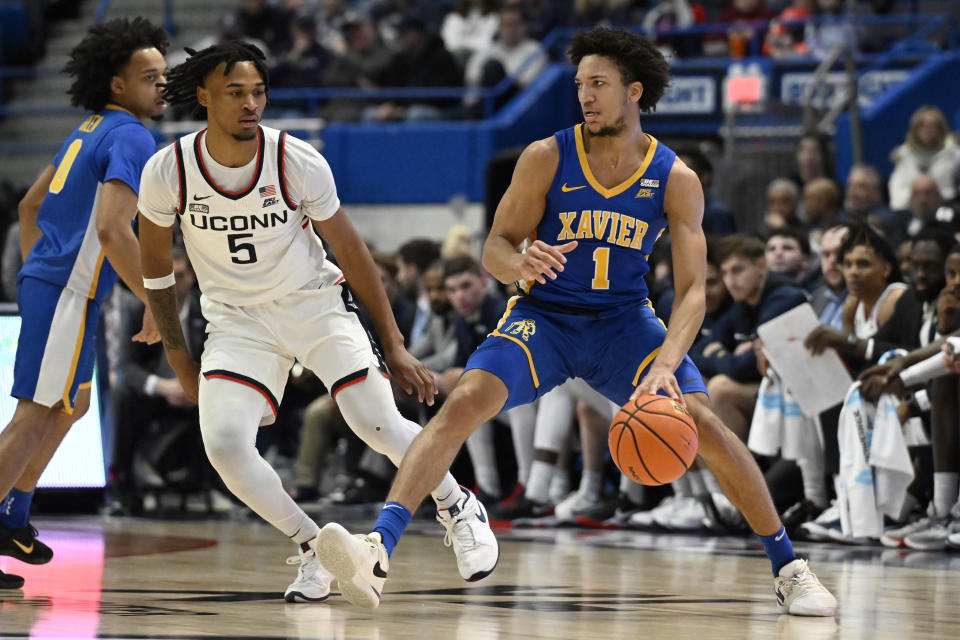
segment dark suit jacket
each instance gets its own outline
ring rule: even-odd
[[[499,320],[505,311],[507,302],[502,298],[488,294],[483,301],[477,318],[468,319],[458,314],[454,317],[458,346],[454,366],[464,367],[469,357],[478,346],[483,342],[487,335],[496,328]]]
[[[143,392],[149,375],[154,375],[164,378],[172,378],[176,375],[167,361],[162,342],[151,345],[139,342],[134,342],[129,339],[140,330],[142,322],[143,304],[134,296],[125,290],[118,290],[114,295],[122,295],[121,310],[120,337],[116,367],[117,383],[128,386],[136,392]],[[186,302],[188,313],[184,335],[189,352],[195,359],[199,360],[206,334],[206,322],[200,310],[200,295],[198,289],[194,289],[190,299]]]

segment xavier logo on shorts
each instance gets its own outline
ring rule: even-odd
[[[513,322],[506,328],[505,333],[514,335],[518,335],[522,338],[524,342],[528,341],[529,337],[536,333],[535,321],[531,319],[526,319]]]

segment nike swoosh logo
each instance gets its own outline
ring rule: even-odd
[[[383,571],[379,562],[379,561],[373,566],[373,575],[379,578],[387,578],[387,572]]]
[[[584,188],[586,187],[586,185],[582,185],[573,187],[568,187],[566,183],[564,183],[561,188],[563,192],[569,192]]]
[[[785,529],[780,535],[775,537],[775,541],[779,542],[786,534],[786,533]]]
[[[206,199],[212,196],[209,195],[205,196],[199,196],[196,194],[194,194],[193,199],[194,201],[198,201]]]
[[[776,594],[779,604],[784,604],[785,600],[784,595],[783,597],[782,593],[778,590],[777,589]]]
[[[15,544],[26,554],[31,554],[34,548],[34,544],[32,542],[28,547],[24,545],[17,540],[13,539],[14,544]]]
[[[485,523],[487,522],[487,518],[483,510],[482,509],[478,509],[477,513],[477,517],[481,522]]]

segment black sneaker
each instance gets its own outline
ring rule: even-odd
[[[53,558],[53,552],[51,548],[42,542],[36,539],[37,531],[29,522],[25,526],[18,529],[11,530],[0,524],[0,555],[6,555],[29,564],[46,564]]]
[[[490,516],[493,520],[506,521],[511,521],[531,519],[548,516],[553,514],[553,506],[542,504],[529,500],[525,496],[521,496],[512,500],[509,504],[490,510]]]
[[[7,574],[0,571],[0,590],[7,589],[18,589],[22,587],[24,583],[24,578],[20,576],[11,574]]]

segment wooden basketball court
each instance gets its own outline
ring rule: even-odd
[[[280,595],[297,570],[284,562],[296,549],[271,527],[253,520],[165,521],[118,518],[38,518],[41,537],[55,549],[55,559],[46,566],[28,566],[8,558],[0,558],[0,570],[25,576],[27,583],[20,591],[0,591],[0,637],[7,638],[440,638],[451,640],[629,638],[709,639],[790,638],[809,640],[824,638],[960,638],[960,554],[923,553],[823,544],[798,546],[841,603],[836,619],[807,619],[778,615],[768,562],[757,544],[748,539],[569,529],[500,531],[501,561],[493,576],[473,585],[460,580],[451,550],[444,548],[439,524],[417,520],[394,553],[383,602],[377,611],[357,609],[335,594],[324,604],[286,605]],[[353,530],[365,530],[373,520],[347,524]]]

